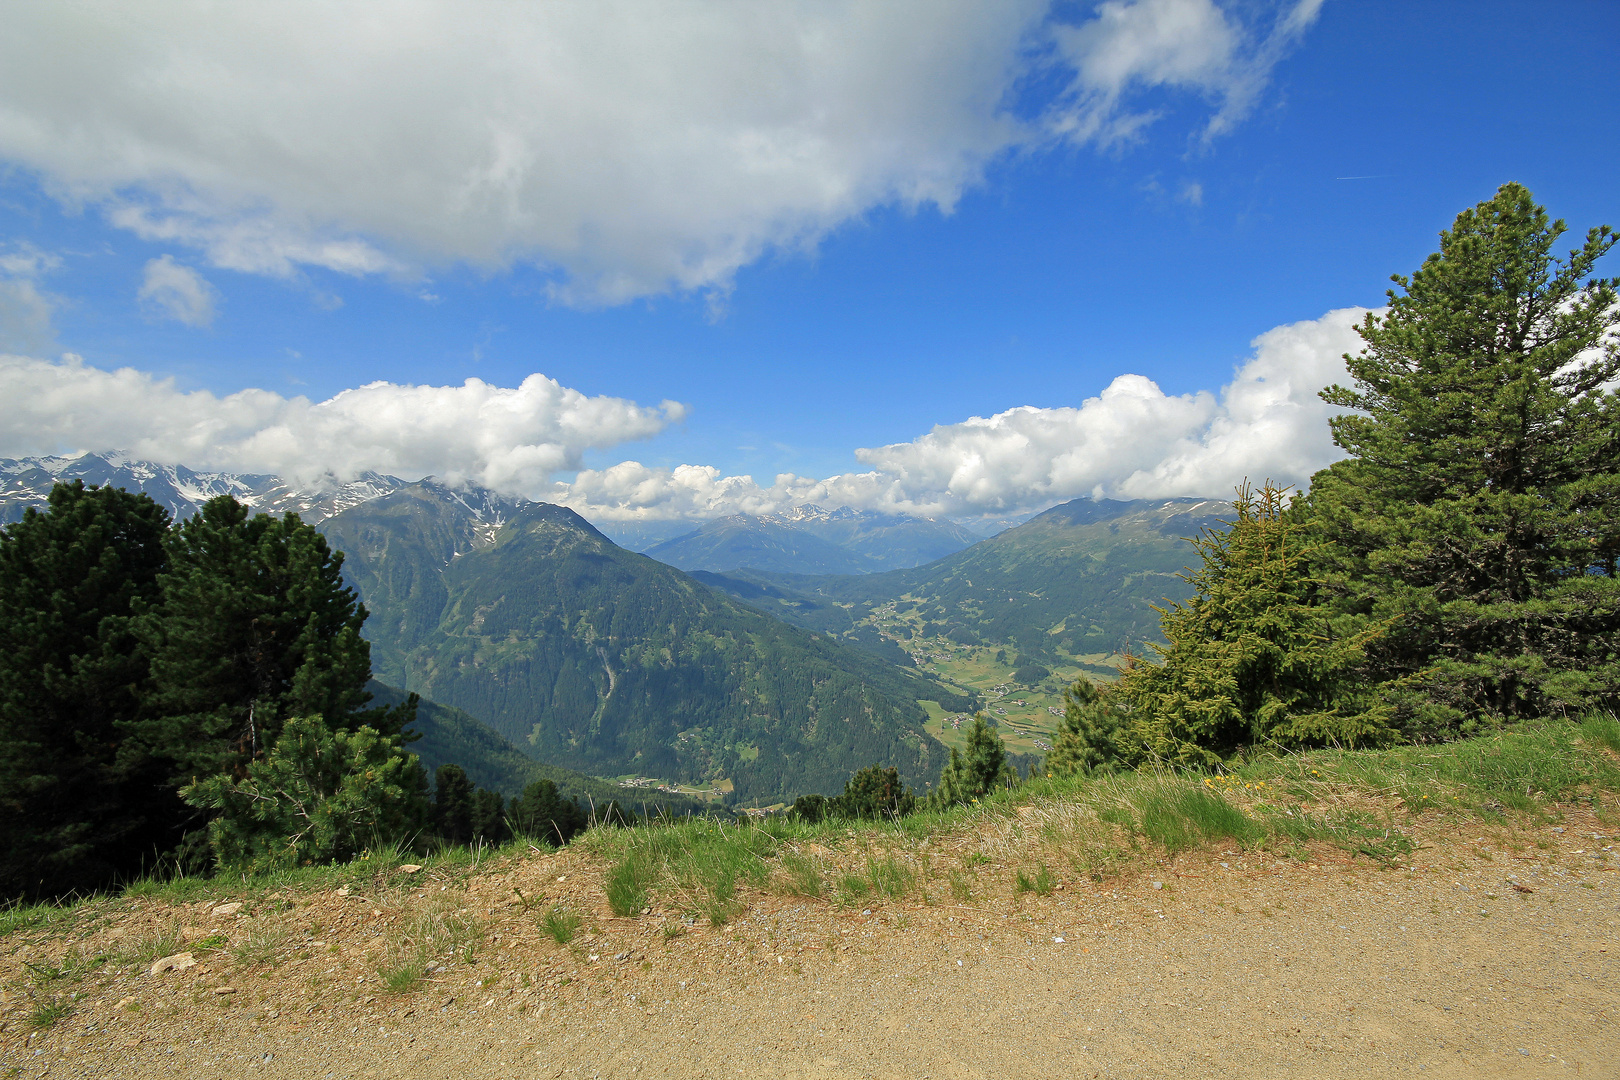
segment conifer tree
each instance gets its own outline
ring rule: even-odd
[[[1620,376],[1615,282],[1595,276],[1595,264],[1617,241],[1608,226],[1589,230],[1582,244],[1560,259],[1552,250],[1563,231],[1519,184],[1507,184],[1490,200],[1460,214],[1418,272],[1395,280],[1386,313],[1368,316],[1359,331],[1367,347],[1346,359],[1354,388],[1330,387],[1323,399],[1355,411],[1332,420],[1333,439],[1349,456],[1313,477],[1310,505],[1325,546],[1320,570],[1352,625],[1388,625],[1388,632],[1370,648],[1369,676],[1387,683],[1397,721],[1409,738],[1434,737],[1505,719],[1620,706],[1620,398],[1604,388]]]
[[[1087,679],[1082,677],[1064,691],[1065,712],[1053,739],[1052,749],[1044,763],[1049,776],[1083,775],[1134,767],[1145,759],[1145,748],[1129,734],[1129,714],[1115,695],[1106,695]]]
[[[576,801],[564,798],[553,781],[544,779],[528,784],[519,797],[513,799],[507,808],[506,817],[512,831],[521,836],[558,845],[564,844],[585,827],[586,815]]]
[[[154,751],[174,761],[180,784],[218,772],[241,776],[248,763],[262,757],[275,742],[282,724],[291,716],[318,716],[334,730],[354,730],[366,724],[386,736],[397,735],[414,716],[415,699],[396,709],[369,709],[370,646],[359,634],[367,612],[341,578],[342,554],[331,551],[323,537],[292,513],[282,518],[253,514],[229,496],[219,496],[170,533],[168,569],[161,575],[162,603],[141,625],[151,656],[151,689],[140,730]]]
[[[132,618],[157,600],[168,516],[150,497],[76,482],[54,486],[44,513],[32,508],[0,534],[0,895],[35,898],[97,888],[138,870],[141,862],[173,843],[170,831],[183,807],[125,735],[124,726],[135,718],[149,659],[131,630]]]
[[[952,747],[950,758],[943,770],[939,783],[930,796],[930,804],[941,807],[975,801],[1000,788],[1016,786],[1019,778],[1016,771],[1007,759],[1004,746],[982,715],[976,714],[968,735],[965,754]]]
[[[474,788],[462,767],[456,764],[445,764],[438,768],[435,775],[435,793],[433,811],[433,824],[438,835],[448,843],[462,845],[469,843],[474,836],[473,821],[474,816],[473,799]]]
[[[1193,597],[1162,611],[1161,625],[1168,645],[1154,646],[1162,662],[1134,661],[1126,670],[1111,695],[1129,708],[1129,720],[1113,739],[1126,757],[1152,757],[1178,764],[1211,765],[1243,746],[1267,742],[1293,747],[1334,743],[1359,746],[1390,741],[1382,708],[1362,702],[1353,687],[1366,645],[1382,628],[1370,625],[1347,637],[1335,632],[1310,567],[1323,545],[1312,539],[1305,524],[1286,513],[1286,490],[1267,483],[1259,492],[1240,486],[1233,504],[1236,517],[1226,530],[1206,530],[1193,541],[1202,556],[1201,566],[1185,579],[1193,586]]]
[[[897,767],[886,768],[873,764],[859,770],[848,780],[842,793],[828,802],[821,809],[823,816],[857,819],[893,819],[913,813],[916,803],[915,796],[900,778]]]
[[[473,793],[471,808],[471,830],[474,840],[492,844],[503,843],[510,835],[505,815],[504,797],[498,792],[479,787]]]
[[[214,812],[209,825],[209,839],[218,868],[259,872],[319,863],[348,861],[367,849],[408,841],[421,826],[426,808],[423,771],[416,758],[403,750],[401,735],[383,735],[364,724],[354,731],[332,730],[321,717],[293,717],[284,722],[274,744],[263,758],[250,761],[241,779],[221,772],[204,777],[181,790],[187,802]]]

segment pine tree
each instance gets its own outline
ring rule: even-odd
[[[404,752],[400,735],[384,735],[364,724],[354,731],[332,730],[321,717],[293,717],[285,721],[273,746],[263,758],[250,761],[242,778],[215,773],[186,786],[181,793],[187,802],[214,812],[209,827],[209,840],[219,869],[261,872],[310,864],[348,861],[368,849],[409,841],[420,828],[426,812],[423,771],[415,756]]]
[[[504,797],[498,792],[480,787],[473,792],[471,808],[471,832],[475,841],[491,844],[500,844],[510,837],[505,814]]]
[[[1168,645],[1156,646],[1161,663],[1138,660],[1129,665],[1110,696],[1127,707],[1129,720],[1113,739],[1129,758],[1153,757],[1177,764],[1212,765],[1243,746],[1265,743],[1294,747],[1332,743],[1359,745],[1385,743],[1392,738],[1380,707],[1365,706],[1353,687],[1368,644],[1383,628],[1375,625],[1345,637],[1334,631],[1330,611],[1320,603],[1320,583],[1309,569],[1323,548],[1300,519],[1285,512],[1286,490],[1267,483],[1258,493],[1242,485],[1233,504],[1236,517],[1226,530],[1207,530],[1192,541],[1201,553],[1201,566],[1185,578],[1195,590],[1191,599],[1162,611],[1161,625]]]
[[[414,699],[395,709],[369,709],[370,646],[359,634],[367,612],[341,578],[342,554],[332,552],[322,536],[292,513],[282,518],[253,514],[229,496],[220,496],[171,532],[168,569],[161,575],[162,603],[141,625],[151,655],[152,692],[145,706],[142,733],[156,752],[174,761],[179,783],[219,772],[241,776],[248,763],[263,757],[289,716],[318,716],[334,730],[354,730],[366,724],[388,737],[399,733],[414,715]]]
[[[54,486],[44,512],[32,509],[0,534],[0,896],[36,898],[98,888],[138,871],[142,861],[174,842],[170,830],[183,807],[125,735],[124,726],[134,720],[149,661],[130,625],[142,607],[157,602],[168,514],[147,496],[77,482]]]
[[[1352,625],[1389,624],[1388,633],[1371,646],[1369,676],[1383,682],[1407,737],[1434,737],[1505,719],[1620,706],[1620,398],[1606,389],[1620,374],[1615,282],[1593,276],[1594,265],[1617,241],[1609,227],[1596,228],[1564,259],[1552,254],[1565,223],[1549,219],[1524,187],[1508,183],[1492,199],[1460,214],[1434,254],[1409,278],[1396,275],[1385,314],[1368,316],[1360,330],[1366,349],[1346,359],[1355,388],[1330,387],[1323,399],[1356,412],[1332,420],[1333,439],[1350,455],[1313,478],[1310,506],[1325,540],[1321,570]]]
[[[576,801],[564,798],[553,781],[544,779],[529,783],[518,798],[514,798],[507,808],[506,817],[510,828],[516,835],[557,845],[563,845],[586,826],[586,814]]]
[[[797,797],[792,807],[792,813],[797,817],[807,823],[819,823],[827,817],[832,801],[822,794],[811,793]]]
[[[842,793],[822,806],[823,816],[857,819],[894,819],[914,812],[916,797],[902,781],[896,767],[885,768],[874,764],[859,770],[848,780]]]
[[[462,767],[455,764],[445,764],[436,769],[433,820],[435,832],[448,843],[462,846],[472,841],[474,835],[473,808],[474,788]]]
[[[1003,744],[982,715],[976,714],[968,735],[965,754],[952,747],[949,761],[944,768],[938,785],[930,795],[930,805],[941,807],[977,801],[995,790],[1017,786],[1019,776],[1007,758]]]

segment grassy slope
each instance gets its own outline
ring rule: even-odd
[[[574,845],[602,868],[601,887],[611,902],[628,910],[642,897],[722,923],[744,910],[749,888],[765,888],[849,905],[885,898],[969,902],[990,890],[1039,891],[1062,879],[1108,880],[1143,870],[1180,851],[1215,845],[1309,861],[1330,853],[1398,867],[1433,826],[1499,826],[1558,822],[1570,814],[1589,815],[1609,828],[1620,826],[1620,723],[1605,717],[1577,724],[1549,722],[1449,744],[1366,751],[1325,750],[1281,756],[1261,755],[1222,774],[1136,772],[1119,776],[1039,780],[975,805],[913,815],[898,822],[828,822],[809,826],[786,815],[739,825],[696,819],[651,829],[592,829]],[[308,868],[258,879],[191,879],[133,886],[129,894],[189,903],[212,898],[263,899],[340,887],[382,887],[408,855],[385,852],[341,866]],[[14,907],[0,916],[0,937],[18,933],[70,934],[104,916],[105,898],[69,904]],[[502,852],[475,854],[453,849],[424,861],[464,879],[486,865],[500,871],[530,854],[522,842]],[[950,862],[925,854],[932,849],[960,853]]]

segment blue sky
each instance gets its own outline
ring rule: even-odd
[[[347,12],[335,29],[365,56],[322,50],[267,8],[198,32],[134,10],[110,28],[35,10],[0,60],[0,349],[9,353],[0,455],[126,448],[191,464],[338,477],[361,468],[466,477],[615,518],[658,519],[771,508],[806,499],[959,516],[1012,513],[1078,495],[1218,494],[1259,469],[1298,483],[1332,456],[1312,394],[1354,339],[1342,309],[1380,305],[1389,274],[1413,270],[1457,211],[1517,179],[1575,230],[1620,220],[1618,6],[1611,3],[1238,3],[1144,0],[1110,5],[963,4],[922,32],[916,18],[818,20],[793,4],[738,29],[725,8],[670,8],[661,34],[638,32],[602,4],[539,25],[503,26],[515,8],[485,8],[452,50],[426,25],[416,37]],[[333,396],[375,381],[428,392]],[[502,396],[538,372],[558,386]]]

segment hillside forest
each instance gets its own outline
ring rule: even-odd
[[[1343,383],[1323,389],[1340,458],[1297,492],[1254,477],[1226,500],[1072,504],[913,570],[810,576],[755,569],[685,572],[619,548],[568,509],[527,503],[490,521],[431,484],[402,485],[311,526],[294,513],[257,514],[224,493],[178,523],[146,494],[66,482],[0,533],[0,889],[11,898],[45,898],[112,887],[144,874],[250,872],[351,859],[369,850],[476,844],[515,835],[559,845],[586,827],[653,827],[672,814],[721,811],[671,792],[639,793],[592,777],[665,776],[693,785],[725,778],[730,802],[778,800],[804,819],[893,817],[974,802],[1040,773],[1083,776],[1146,768],[1217,772],[1257,752],[1440,742],[1527,722],[1567,722],[1620,709],[1620,297],[1595,266],[1617,239],[1605,225],[1559,254],[1564,229],[1518,184],[1461,213],[1418,270],[1394,277],[1385,310],[1366,316]],[[1062,715],[1041,757],[1015,754],[976,690],[901,645],[925,637],[988,653],[1030,687],[1063,679]],[[946,737],[940,713],[978,713]]]

